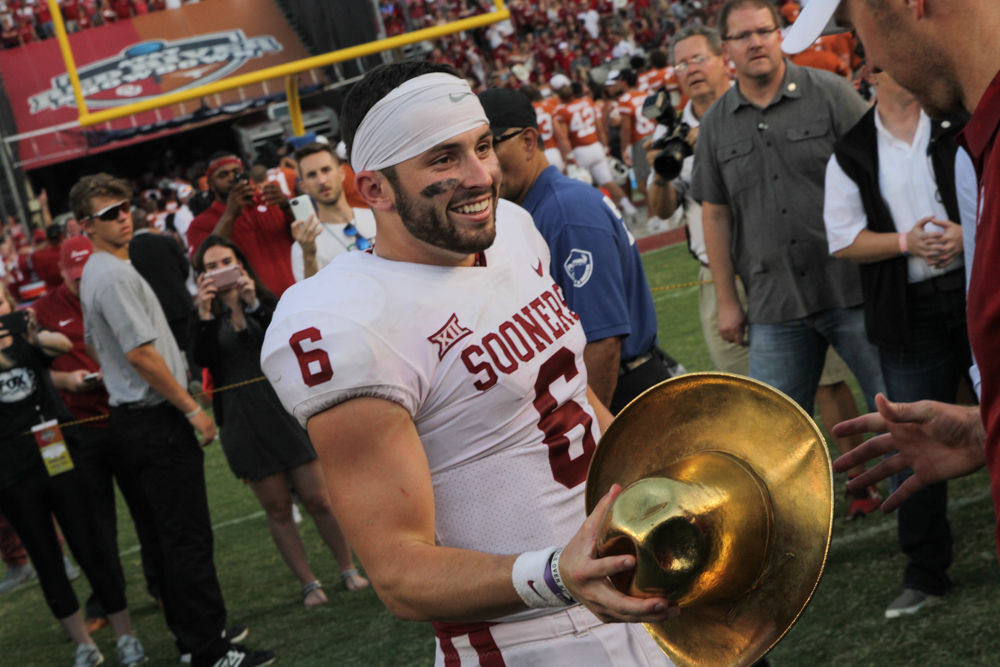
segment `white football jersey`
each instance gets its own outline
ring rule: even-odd
[[[313,415],[353,397],[376,396],[397,402],[411,414],[429,461],[435,496],[437,543],[447,546],[508,555],[567,543],[585,518],[583,494],[588,465],[600,435],[595,415],[586,398],[585,337],[577,316],[566,306],[559,288],[548,273],[549,251],[527,211],[502,199],[498,205],[496,242],[485,252],[485,267],[445,267],[390,261],[368,253],[344,253],[311,278],[290,287],[282,296],[263,344],[261,365],[284,405],[303,425]]]

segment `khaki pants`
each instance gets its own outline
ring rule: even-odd
[[[714,284],[704,284],[699,286],[700,317],[705,341],[713,366],[720,371],[745,375],[749,374],[748,347],[727,342],[721,338],[718,329],[718,307]],[[702,265],[699,272],[699,281],[712,281],[712,274],[709,268]],[[737,277],[736,283],[739,299],[746,310],[747,299],[741,282]]]

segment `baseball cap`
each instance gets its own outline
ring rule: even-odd
[[[507,88],[493,88],[479,93],[479,98],[490,123],[492,133],[496,136],[511,128],[538,127],[536,113],[529,99],[521,92]]]
[[[571,84],[570,79],[566,76],[562,74],[555,74],[550,80],[549,84],[553,91],[559,90]]]
[[[621,71],[616,69],[614,69],[609,71],[604,83],[605,86],[609,86],[617,83],[620,79]]]
[[[840,32],[847,32],[846,28],[838,26],[833,20],[833,15],[842,0],[810,0],[802,9],[797,18],[790,28],[782,43],[782,51],[788,54],[796,54],[806,49],[822,34],[834,34]]]
[[[92,242],[85,236],[77,236],[68,239],[63,242],[61,246],[59,263],[61,268],[65,271],[69,280],[77,280],[82,274],[85,264],[93,252]]]

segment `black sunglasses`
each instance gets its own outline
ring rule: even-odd
[[[108,206],[88,216],[91,220],[95,218],[108,222],[116,220],[122,212],[126,214],[130,212],[131,205],[129,200],[124,200]]]
[[[526,128],[522,128],[510,134],[499,136],[494,136],[493,145],[496,146],[503,142],[513,138],[524,132]]]

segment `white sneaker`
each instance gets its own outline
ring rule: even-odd
[[[885,611],[885,617],[888,619],[898,618],[915,614],[923,608],[939,604],[944,600],[943,596],[932,595],[919,590],[906,588],[902,592],[897,598],[895,598]]]
[[[64,553],[63,558],[65,572],[67,577],[70,581],[74,581],[80,577],[80,571],[69,559]]]
[[[0,595],[13,590],[25,583],[36,578],[36,574],[30,562],[22,565],[8,566],[5,578],[0,583]]]
[[[92,667],[100,665],[104,662],[104,658],[97,646],[91,643],[83,643],[76,646],[74,667]]]
[[[140,664],[146,661],[147,657],[140,641],[134,635],[122,635],[117,642],[116,647],[120,664],[124,666]]]

